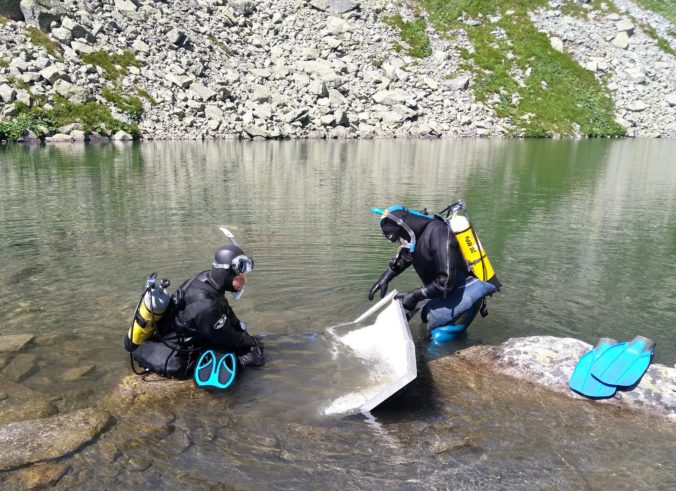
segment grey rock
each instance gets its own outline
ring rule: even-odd
[[[176,28],[174,28],[167,32],[165,36],[167,41],[171,44],[177,46],[185,44],[187,40],[186,34],[182,31]]]
[[[228,3],[234,13],[245,16],[250,16],[254,12],[256,8],[256,3],[252,0],[233,0]]]
[[[629,45],[629,38],[628,34],[624,31],[622,31],[617,34],[612,41],[611,44],[616,47],[620,49],[627,49]]]
[[[593,347],[577,339],[546,336],[535,336],[523,338],[513,338],[498,346],[476,346],[459,351],[438,364],[432,363],[430,367],[433,378],[440,373],[439,368],[455,358],[469,362],[474,366],[474,370],[484,368],[535,384],[578,400],[584,398],[569,390],[568,382],[580,357]],[[637,388],[627,392],[619,392],[612,398],[600,401],[584,401],[588,404],[608,404],[644,412],[664,415],[672,421],[676,423],[676,393],[672,389],[676,380],[676,369],[657,364],[651,364]]]
[[[267,129],[261,127],[256,125],[249,125],[244,128],[244,130],[251,138],[260,137],[264,138],[268,136],[269,133],[268,133]]]
[[[84,42],[78,41],[72,41],[70,45],[71,47],[76,53],[81,54],[90,54],[94,52],[95,51],[93,47],[88,44]]]
[[[326,24],[328,32],[335,35],[347,33],[353,31],[352,25],[343,19],[339,17],[334,16],[330,16],[327,20]]]
[[[190,85],[190,91],[203,101],[208,101],[214,98],[217,94],[215,91],[202,84],[203,83],[195,82]]]
[[[92,98],[89,90],[75,85],[63,79],[59,79],[54,84],[54,88],[57,93],[72,102],[81,104],[86,102]]]
[[[139,52],[144,53],[148,53],[150,50],[150,46],[146,43],[140,39],[136,39],[132,44],[132,48]]]
[[[349,0],[312,0],[310,3],[311,6],[321,11],[336,14],[341,14],[357,9],[359,6],[359,4],[353,1]]]
[[[40,462],[57,459],[66,455],[71,454],[96,437],[111,422],[111,417],[108,413],[94,409],[85,409],[45,419],[27,421],[11,423],[0,427],[0,470],[9,470]]]
[[[77,39],[81,38],[85,39],[89,42],[93,42],[95,39],[93,35],[84,27],[69,17],[65,16],[61,22],[61,27],[71,31],[72,37]]]
[[[39,136],[35,134],[32,130],[28,130],[24,135],[17,140],[20,143],[37,143],[41,142],[41,140]]]
[[[29,343],[34,340],[35,336],[27,334],[17,334],[15,335],[6,335],[0,336],[0,352],[16,352],[20,351],[23,347]]]
[[[114,5],[117,10],[128,12],[134,12],[138,10],[138,4],[137,0],[114,0]]]
[[[626,78],[634,83],[638,84],[642,84],[646,83],[646,78],[644,72],[640,68],[636,67],[632,67],[625,71]]]
[[[194,77],[190,76],[183,75],[179,75],[171,73],[166,76],[166,79],[176,86],[184,89],[190,86],[194,81]]]
[[[16,90],[8,84],[2,84],[0,87],[0,98],[4,103],[8,104],[13,102],[16,98]]]
[[[73,139],[69,134],[59,133],[54,134],[54,135],[46,137],[45,140],[46,143],[70,143],[74,140]]]
[[[287,123],[292,123],[299,120],[303,119],[307,114],[310,109],[306,107],[292,110],[283,115],[282,120]]]
[[[59,64],[55,64],[47,67],[40,71],[40,76],[52,84],[53,84],[58,80],[64,80],[70,83],[71,79],[64,70],[66,66]]]
[[[21,0],[20,5],[26,24],[40,29],[46,32],[53,21],[58,23],[67,12],[62,3],[56,0]]]
[[[676,106],[676,92],[673,92],[666,96],[666,101],[669,105],[670,106]]]
[[[51,33],[52,37],[61,43],[68,44],[72,40],[73,36],[71,31],[67,29],[61,27],[59,28],[52,29]]]
[[[28,353],[19,353],[13,357],[9,363],[2,369],[1,375],[3,380],[19,383],[34,373],[37,369],[37,358],[34,354]]]
[[[625,32],[630,36],[633,34],[634,30],[634,26],[630,20],[626,19],[625,19],[618,22],[616,22],[616,28],[618,32]]]
[[[271,93],[268,87],[263,85],[257,85],[254,87],[253,100],[260,103],[267,102],[271,102]]]
[[[19,89],[16,93],[16,101],[20,102],[26,105],[26,106],[30,106],[31,102],[31,96],[29,92],[27,90]]]
[[[122,130],[120,130],[114,134],[111,138],[111,140],[116,141],[129,141],[133,140],[133,137],[128,133]]]
[[[69,133],[69,135],[74,142],[82,142],[86,141],[86,134],[84,131],[80,130],[74,130]]]
[[[409,94],[401,89],[394,89],[392,90],[388,90],[380,91],[373,95],[373,100],[378,104],[388,105],[388,106],[396,104],[404,103],[412,97]]]
[[[469,88],[470,78],[469,76],[459,76],[449,81],[449,85],[456,90],[466,90]]]
[[[627,110],[634,112],[641,112],[647,109],[647,104],[640,100],[636,100],[632,102],[627,106]]]
[[[219,121],[223,119],[224,115],[223,111],[219,107],[214,104],[207,104],[204,110],[205,117],[209,120],[217,120]]]
[[[335,123],[338,127],[339,126],[349,127],[350,122],[347,113],[341,110],[338,110],[334,113]]]
[[[558,37],[555,36],[550,38],[550,43],[553,49],[560,52],[564,52],[564,45],[562,40]]]

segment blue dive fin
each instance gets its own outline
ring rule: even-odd
[[[581,357],[576,366],[569,382],[569,387],[579,394],[590,398],[599,399],[612,397],[616,391],[616,387],[604,384],[592,376],[591,367],[598,358],[609,349],[617,345],[617,341],[606,338],[601,338],[595,347]]]
[[[629,342],[623,342],[609,348],[594,361],[591,368],[591,372],[594,378],[607,385],[613,385],[622,388],[633,387],[638,383],[650,364],[652,360],[655,343],[649,339],[641,336],[637,336]]]
[[[194,381],[196,386],[203,389],[225,389],[229,387],[235,379],[236,373],[236,359],[232,353],[227,353],[223,354],[210,350],[206,350],[201,356],[198,361],[194,374]]]

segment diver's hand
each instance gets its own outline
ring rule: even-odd
[[[388,268],[373,285],[370,290],[368,296],[369,300],[373,300],[374,297],[377,291],[380,290],[380,297],[383,298],[387,291],[389,282],[397,275],[389,268]]]
[[[421,299],[419,290],[411,290],[413,291],[397,293],[394,298],[402,301],[402,305],[405,310],[410,311],[414,310],[418,303]]]

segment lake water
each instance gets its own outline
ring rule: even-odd
[[[21,363],[1,375],[13,384],[1,389],[0,413],[32,399],[47,399],[60,411],[92,405],[131,372],[121,343],[146,275],[154,271],[176,284],[210,265],[214,250],[225,241],[217,225],[227,225],[256,262],[244,295],[233,307],[254,334],[266,335],[267,367],[244,374],[231,394],[181,403],[157,414],[157,429],[134,438],[111,435],[74,458],[60,486],[82,486],[83,478],[106,487],[200,488],[227,485],[237,488],[424,488],[471,487],[572,488],[604,486],[674,488],[674,431],[660,422],[654,429],[640,416],[622,414],[535,391],[512,396],[491,394],[491,382],[479,378],[470,394],[460,385],[456,397],[436,401],[424,368],[429,359],[475,343],[499,343],[513,336],[548,335],[580,338],[594,345],[599,337],[626,339],[640,334],[657,341],[655,363],[676,364],[676,140],[525,141],[468,139],[431,141],[417,140],[240,142],[164,142],[112,145],[7,146],[0,151],[0,335],[30,333],[37,337],[22,353]],[[326,327],[354,319],[370,306],[366,294],[396,250],[382,235],[370,208],[399,204],[436,211],[463,197],[476,229],[504,286],[489,302],[489,317],[477,319],[464,339],[431,351],[419,319],[410,323],[418,346],[420,380],[371,418],[326,419],[319,416],[319,407],[346,382],[345,367],[337,371],[329,356],[330,342],[321,334]],[[412,270],[391,283],[401,291],[420,286]],[[92,463],[103,457],[106,440],[117,449],[105,469]],[[78,379],[69,375],[74,367],[88,374]]]

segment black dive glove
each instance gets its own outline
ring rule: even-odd
[[[424,288],[419,288],[414,290],[406,292],[397,293],[394,299],[398,299],[402,301],[402,305],[406,311],[410,311],[414,310],[418,303],[428,297]]]
[[[263,366],[265,361],[262,348],[258,342],[247,352],[244,355],[238,356],[238,360],[243,367],[258,367]]]
[[[387,291],[389,282],[396,277],[396,273],[388,267],[382,274],[378,280],[374,283],[369,292],[368,297],[372,301],[377,291],[380,290],[380,295],[382,299]]]

